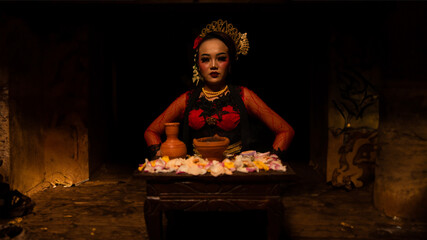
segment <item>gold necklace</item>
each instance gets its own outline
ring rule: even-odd
[[[228,90],[228,85],[226,85],[224,89],[221,90],[216,92],[212,91],[206,91],[203,86],[202,90],[203,92],[207,98],[212,98],[220,96],[222,94]]]

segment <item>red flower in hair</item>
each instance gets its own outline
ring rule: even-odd
[[[199,45],[203,38],[199,36],[195,39],[193,47],[193,50],[197,49]]]

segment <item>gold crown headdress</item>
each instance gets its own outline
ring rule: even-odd
[[[213,32],[221,32],[225,33],[231,37],[235,44],[236,50],[236,59],[238,59],[238,55],[247,55],[249,48],[249,42],[247,37],[247,33],[242,34],[230,23],[225,20],[219,19],[220,20],[214,21],[209,24],[204,28],[202,30],[200,34],[196,39],[194,43],[193,49],[198,49],[199,45],[202,40],[208,33]],[[197,53],[194,56],[195,63],[193,67],[193,82],[197,85],[202,78],[199,73],[197,67],[196,61]]]

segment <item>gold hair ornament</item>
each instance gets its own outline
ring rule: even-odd
[[[214,21],[206,26],[203,30],[202,28],[201,34],[198,36],[203,39],[208,33],[213,32],[221,32],[225,33],[230,36],[233,40],[235,44],[236,48],[236,57],[241,54],[243,55],[247,55],[249,48],[249,42],[247,38],[247,33],[242,34],[230,23],[229,23],[225,20],[219,19],[218,21]]]

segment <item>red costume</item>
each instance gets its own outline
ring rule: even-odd
[[[230,138],[230,144],[237,142],[241,136],[239,131],[241,115],[236,102],[230,97],[231,93],[227,91],[217,99],[213,101],[207,101],[202,93],[198,98],[192,109],[188,109],[188,125],[192,134],[189,136],[196,137],[202,137],[209,136],[216,134]],[[257,117],[270,129],[274,132],[276,136],[272,147],[274,150],[285,151],[288,147],[294,135],[294,131],[288,123],[270,108],[252,91],[244,87],[239,87],[240,96],[249,115]],[[188,91],[180,96],[148,127],[144,135],[146,141],[148,146],[161,144],[161,140],[160,136],[164,133],[164,123],[171,122],[181,121],[184,117],[189,100],[192,91]]]

